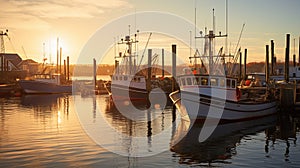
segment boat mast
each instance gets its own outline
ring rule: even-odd
[[[120,45],[121,44],[125,44],[127,47],[127,49],[124,54],[124,58],[127,65],[127,58],[126,58],[127,56],[129,60],[128,67],[126,65],[125,69],[126,67],[125,73],[129,74],[130,75],[135,74],[136,67],[136,63],[135,62],[136,62],[135,57],[134,59],[134,66],[133,63],[132,57],[133,57],[137,56],[136,55],[132,53],[132,48],[134,43],[138,43],[138,41],[136,37],[137,37],[137,34],[135,34],[135,38],[134,40],[130,38],[130,24],[129,27],[129,35],[125,36],[125,39],[122,38],[121,41],[122,42],[116,43]],[[119,54],[119,57],[123,56],[122,55],[121,51]],[[128,72],[127,73],[127,68],[129,68]]]
[[[214,39],[218,37],[227,37],[227,34],[221,34],[221,31],[217,36],[214,31],[215,27],[214,19],[215,21],[214,8],[213,11],[213,30],[209,30],[207,35],[207,30],[205,27],[205,32],[203,37],[201,32],[200,35],[202,36],[195,37],[195,39],[200,38],[204,38],[205,42],[204,51],[204,58],[205,56],[208,60],[208,74],[213,74],[214,70],[213,67],[214,61],[214,57],[216,57],[220,57],[217,55],[215,56],[214,53],[214,48],[215,44],[214,43]],[[208,56],[207,53],[207,48],[208,50]]]

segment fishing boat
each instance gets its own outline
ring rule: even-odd
[[[23,92],[27,94],[48,94],[67,93],[72,93],[72,85],[68,84],[62,84],[61,81],[60,74],[54,73],[56,74],[37,74],[33,76],[33,78],[26,80],[19,80],[18,82]]]
[[[222,36],[221,32],[216,35],[213,29],[208,32],[205,29],[205,33],[200,36],[195,38],[204,38],[204,50],[203,54],[199,54],[199,50],[195,50],[197,54],[190,58],[195,60],[200,59],[201,64],[194,64],[194,67],[185,69],[184,74],[177,76],[177,81],[181,90],[173,92],[169,95],[171,99],[178,109],[183,119],[192,120],[201,120],[207,117],[216,119],[236,121],[237,120],[246,120],[266,116],[273,114],[277,111],[277,103],[268,87],[240,87],[238,78],[233,74],[235,62],[228,63],[225,62],[227,57],[234,61],[240,54],[240,50],[234,55],[226,55],[221,47],[217,55],[215,53],[215,39],[221,37],[227,37],[227,34]],[[265,94],[261,94],[261,90],[266,90]]]
[[[156,77],[155,73],[152,69],[151,66],[155,64],[155,60],[157,61],[158,54],[152,55],[152,50],[148,48],[148,57],[152,57],[151,61],[148,60],[148,65],[146,68],[142,68],[141,64],[144,54],[138,59],[138,55],[137,46],[139,41],[137,39],[137,34],[134,34],[134,38],[128,35],[123,39],[116,44],[126,46],[122,48],[124,48],[125,52],[118,52],[118,54],[115,58],[115,71],[111,78],[111,82],[107,82],[105,85],[109,94],[112,96],[113,100],[128,100],[135,101],[144,100],[148,101],[152,96],[152,100],[157,100],[157,98],[162,98],[163,95],[167,101],[169,92],[170,94],[170,89],[163,85],[167,82],[160,79]],[[148,43],[152,33],[150,33],[145,49],[146,49]],[[140,58],[139,64],[137,63]]]
[[[16,88],[15,84],[0,84],[0,97],[4,96],[8,96],[13,95],[13,94],[15,90],[15,86]]]
[[[136,60],[137,56],[136,52],[134,53],[133,54],[133,48],[132,50],[133,44],[137,44],[138,40],[136,39],[137,35],[135,33],[135,37],[133,40],[130,35],[126,36],[125,35],[125,39],[121,39],[121,42],[118,43],[118,45],[125,45],[125,53],[119,52],[119,55],[115,57],[115,72],[111,77],[111,82],[106,84],[107,91],[108,91],[110,95],[112,95],[114,100],[119,100],[131,98],[129,99],[134,100],[144,99],[147,97],[148,91],[147,93],[146,82],[146,77],[142,75],[138,74],[136,74]],[[123,61],[124,65],[120,65],[119,62],[120,60]]]

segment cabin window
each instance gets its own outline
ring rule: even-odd
[[[138,82],[142,81],[141,80],[138,76],[137,81]]]
[[[187,78],[187,85],[192,85],[192,81],[191,78]]]
[[[195,77],[194,79],[193,77],[193,84],[196,85],[200,85],[200,81],[199,77]]]
[[[210,85],[213,86],[218,86],[218,79],[216,78],[211,78],[210,81]]]
[[[232,80],[228,79],[226,81],[226,87],[229,88],[231,87],[231,81]]]
[[[181,78],[181,85],[184,86],[186,85],[185,78]]]
[[[225,87],[225,79],[221,78],[223,79],[220,79],[220,87]]]
[[[237,81],[233,80],[231,82],[231,87],[234,88],[236,87],[236,82]]]
[[[124,76],[124,80],[127,81],[128,79],[128,77],[126,76]]]
[[[208,85],[208,78],[204,77],[202,77],[201,80],[201,85]]]

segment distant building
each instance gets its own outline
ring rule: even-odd
[[[38,72],[38,63],[32,60],[33,59],[22,60],[22,59],[18,54],[14,53],[0,53],[0,83],[8,83],[15,82],[17,78],[18,79],[23,79],[28,76],[30,76]]]
[[[0,71],[20,71],[19,66],[18,68],[18,63],[19,65],[22,61],[22,58],[17,54],[7,53],[0,53]]]
[[[31,59],[26,59],[28,60],[24,60],[19,63],[18,66],[20,70],[25,71],[27,72],[29,76],[30,76],[37,73],[39,69],[39,64],[35,61]]]

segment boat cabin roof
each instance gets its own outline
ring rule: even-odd
[[[145,78],[144,76],[136,75],[125,75],[120,74],[116,75],[112,75],[111,79],[115,81],[133,81],[131,80],[138,82],[145,82]]]
[[[186,86],[208,86],[212,87],[229,88],[236,88],[237,84],[237,78],[221,76],[207,75],[180,75],[182,76],[178,76],[178,82],[181,87]]]

